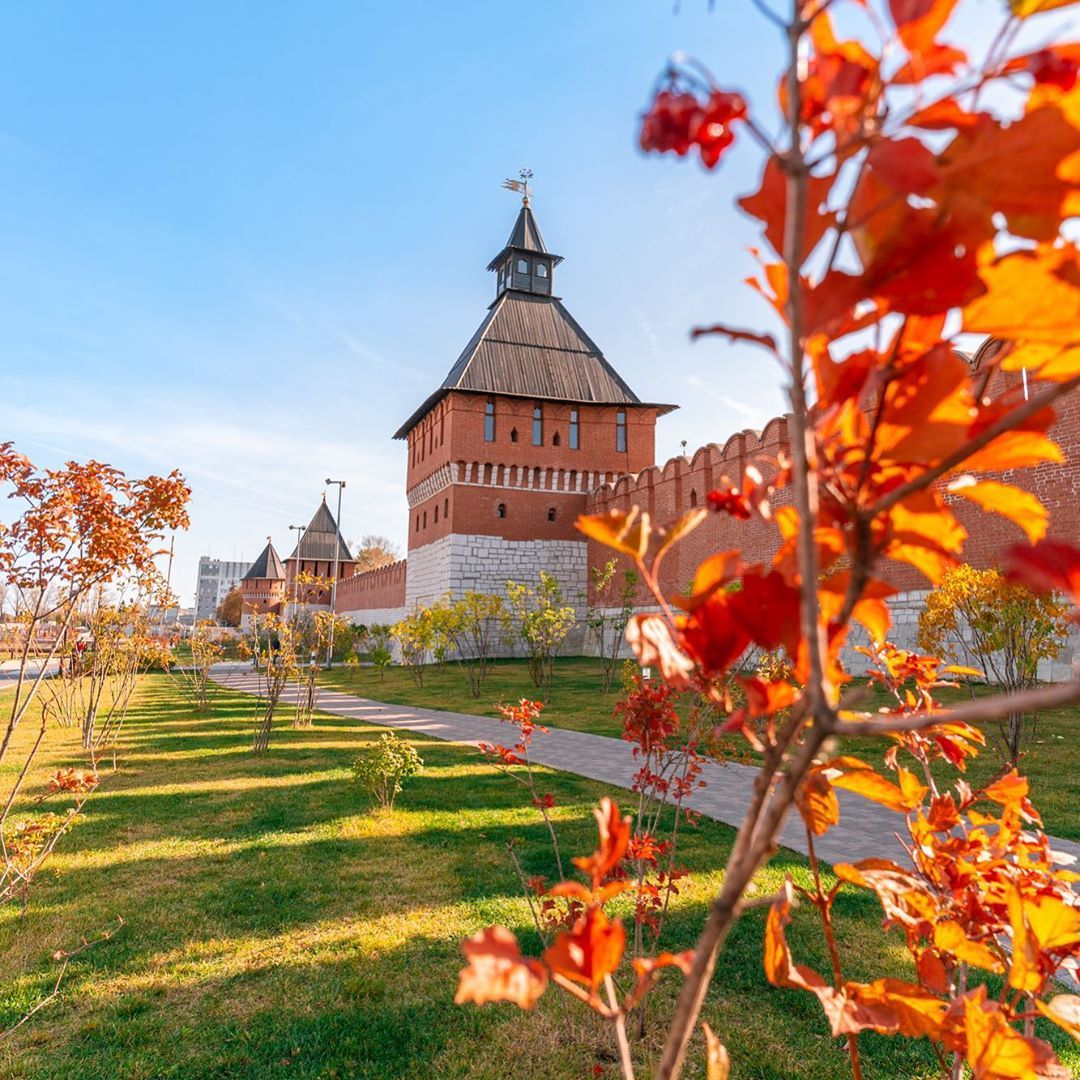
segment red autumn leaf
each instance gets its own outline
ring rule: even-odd
[[[787,197],[787,179],[775,155],[770,155],[766,162],[758,192],[739,199],[737,204],[747,213],[764,223],[766,238],[778,255],[783,256]],[[807,182],[807,212],[804,216],[803,257],[808,257],[831,224],[834,216],[821,210],[827,199],[833,182],[833,176],[820,177],[810,176]]]
[[[597,849],[591,856],[574,858],[574,864],[591,877],[594,889],[598,887],[603,879],[620,863],[626,853],[631,838],[631,818],[620,814],[618,807],[610,798],[604,797],[594,811],[599,833],[599,841]]]
[[[1038,593],[1062,592],[1076,604],[1080,604],[1080,549],[1061,541],[1043,540],[1034,546],[1015,545],[1004,553],[1008,580],[1019,582]]]
[[[689,655],[697,662],[709,678],[728,671],[750,644],[751,637],[731,608],[731,594],[717,592],[711,598],[700,604],[680,620],[680,643]]]
[[[532,1008],[545,989],[548,981],[547,972],[539,961],[521,955],[515,935],[504,927],[494,926],[481,931],[463,943],[462,947],[469,964],[461,971],[455,1003],[473,1002],[477,1004],[498,1001],[510,1001],[524,1009]]]
[[[544,953],[544,960],[552,971],[589,987],[594,991],[601,982],[619,966],[625,945],[625,932],[620,921],[610,919],[601,908],[591,908],[578,918],[571,930],[559,933],[553,943]]]
[[[889,10],[901,41],[911,53],[922,53],[932,49],[937,35],[949,18],[958,0],[889,0]]]

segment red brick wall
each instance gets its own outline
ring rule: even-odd
[[[691,459],[677,458],[593,491],[588,501],[589,514],[636,505],[648,510],[658,524],[672,521],[695,505],[705,505],[705,495],[726,475],[736,483],[747,463],[754,462],[767,478],[775,469],[775,453],[787,443],[786,418],[772,419],[759,437],[753,432],[743,432],[731,437],[723,447],[711,444],[698,450]],[[1049,434],[1060,446],[1066,462],[1001,473],[997,478],[1035,492],[1050,512],[1049,536],[1075,541],[1080,528],[1080,396],[1075,395],[1057,406],[1058,420]],[[725,514],[710,514],[704,523],[664,558],[663,585],[667,592],[683,591],[691,582],[695,568],[703,558],[718,551],[739,549],[747,563],[771,560],[777,545],[776,528],[759,520],[740,522]],[[1003,548],[1025,539],[1019,528],[999,515],[985,512],[963,498],[953,498],[955,512],[970,534],[965,549],[965,560],[979,567],[998,565]],[[927,581],[910,567],[893,564],[882,568],[882,574],[901,590],[929,588]],[[589,566],[601,566],[612,556],[609,550],[590,540]],[[998,375],[991,389],[996,393],[1017,376]],[[780,493],[779,505],[789,500],[787,493]]]
[[[571,522],[585,507],[585,492],[608,478],[643,469],[654,461],[656,408],[626,407],[627,451],[616,450],[616,418],[620,407],[543,402],[543,444],[532,445],[533,400],[453,391],[427,414],[408,435],[407,489],[410,494],[409,550],[435,541],[448,533],[496,535],[511,539],[577,539]],[[569,425],[571,408],[579,410],[579,449],[570,449]],[[495,402],[495,439],[485,441],[485,404]],[[497,507],[501,502],[508,509],[505,518],[498,518]],[[547,522],[547,511],[556,508],[556,522]]]
[[[377,569],[353,575],[339,583],[336,595],[336,611],[367,610],[402,607],[405,603],[406,575],[407,564],[404,559]]]
[[[260,614],[272,613],[279,614],[285,595],[285,583],[279,579],[244,579],[240,585],[242,596],[242,611],[247,614]]]

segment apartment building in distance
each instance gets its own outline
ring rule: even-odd
[[[249,561],[230,561],[215,559],[209,556],[203,556],[199,559],[196,597],[195,622],[214,618],[217,607],[233,587],[238,586],[253,564]]]

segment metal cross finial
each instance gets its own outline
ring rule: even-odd
[[[502,185],[504,189],[515,191],[521,193],[523,197],[523,205],[527,207],[530,205],[529,188],[529,181],[531,181],[534,175],[531,169],[523,168],[519,170],[519,180],[505,179]]]

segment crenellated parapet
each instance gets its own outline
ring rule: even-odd
[[[737,485],[748,464],[754,464],[766,475],[775,470],[777,458],[788,446],[788,419],[786,415],[771,419],[760,432],[747,429],[734,434],[722,445],[710,442],[689,455],[674,456],[661,466],[651,466],[635,474],[622,474],[589,490],[589,512],[600,512],[615,508],[627,509],[634,504],[658,517],[675,516],[704,503],[706,494],[719,485],[724,477]]]

